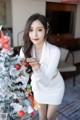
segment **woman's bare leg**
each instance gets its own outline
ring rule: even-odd
[[[47,112],[47,120],[56,120],[56,115],[57,107],[59,106],[53,105],[48,105]]]
[[[39,104],[40,106],[39,110],[38,108],[39,114],[39,120],[47,120],[47,105],[45,104]]]

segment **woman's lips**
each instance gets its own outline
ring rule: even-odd
[[[38,41],[40,39],[38,38],[34,39],[32,40]]]

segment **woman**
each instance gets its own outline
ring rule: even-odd
[[[23,37],[24,41],[24,45],[20,52],[20,56],[23,58],[26,58],[27,62],[31,65],[33,71],[31,77],[31,83],[34,96],[34,99],[40,104],[40,108],[38,109],[39,113],[39,119],[42,120],[56,120],[56,113],[58,105],[61,104],[64,93],[64,83],[62,78],[58,70],[58,65],[60,57],[60,50],[56,46],[52,45],[48,42],[47,42],[48,40],[46,36],[48,35],[49,30],[49,26],[45,17],[45,16],[38,14],[33,14],[33,15],[29,17],[26,24]]]

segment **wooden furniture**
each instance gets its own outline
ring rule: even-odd
[[[46,3],[46,16],[48,20],[51,27],[51,36],[57,40],[59,43],[59,39],[63,38],[61,39],[66,38],[66,39],[69,38],[74,37],[75,28],[75,24],[76,20],[75,21],[76,17],[77,5],[66,4],[62,3],[47,2]],[[65,21],[63,21],[66,16],[68,16],[66,20],[65,18]],[[68,26],[68,27],[66,26],[67,24]]]
[[[53,23],[52,25],[54,24],[53,20],[55,19],[55,16],[57,21],[59,18],[61,19],[60,17],[64,18],[64,16],[59,16],[61,17],[57,16],[56,14],[56,17],[54,12],[56,11],[57,12],[58,10],[58,13],[55,13],[61,15],[60,12],[65,12],[63,13],[67,15],[66,12],[70,14],[69,22],[68,20],[62,22],[66,23],[65,22],[67,23],[68,21],[70,25],[70,31],[67,32],[69,33],[64,32],[66,33],[61,33],[63,31],[59,31],[60,33],[55,33],[57,34],[51,33],[50,37],[52,40],[52,44],[54,44],[60,47],[63,47],[71,49],[77,49],[77,46],[79,49],[80,42],[80,38],[75,38],[74,40],[74,34],[75,28],[74,30],[75,26],[75,21],[76,17],[77,5],[68,4],[60,3],[50,2],[46,2],[46,17],[47,17],[48,21]],[[50,16],[47,15],[48,13],[49,11],[49,15],[51,14],[51,18]],[[58,28],[55,29],[61,29],[63,28],[59,28],[59,25]],[[63,32],[64,30],[65,32],[65,27],[64,28]],[[54,31],[53,32],[56,30],[53,28]],[[52,21],[51,19],[52,17]],[[65,26],[65,24],[63,25]]]
[[[57,10],[62,11],[75,11],[76,9],[76,5],[67,4],[61,3],[50,2],[46,2],[46,10],[52,10],[59,11]]]
[[[75,50],[80,49],[80,38],[74,38],[74,37],[69,35],[69,36],[66,34],[62,35],[58,35],[56,36],[54,35],[50,35],[50,37],[52,44],[55,44],[56,46],[66,48],[72,51],[73,50]]]

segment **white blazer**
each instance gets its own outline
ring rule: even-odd
[[[58,67],[57,69],[60,57],[60,51],[56,46],[52,45],[47,42],[45,42],[43,46],[42,53],[40,61],[41,66],[39,70],[34,71],[31,78],[40,83],[45,86],[48,86],[51,80],[56,76],[58,72]],[[32,52],[32,56],[35,57],[35,50],[33,46]]]
[[[51,80],[56,76],[58,72],[58,67],[57,69],[60,57],[60,52],[59,48],[55,46],[50,44],[47,42],[45,42],[43,46],[42,53],[40,61],[41,66],[40,69],[33,71],[31,78],[33,83],[38,82],[44,86],[48,86]],[[32,57],[36,58],[35,57],[35,52],[34,45],[31,52]],[[25,57],[22,51],[22,50],[21,48],[20,55],[23,59]]]

